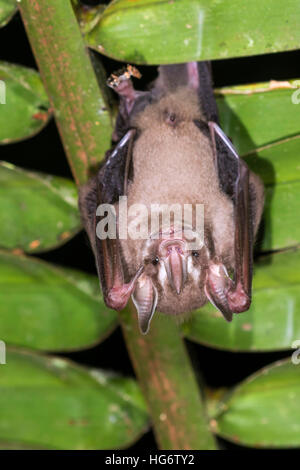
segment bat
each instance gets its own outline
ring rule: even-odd
[[[193,62],[184,64],[160,66],[158,76],[148,91],[136,91],[130,76],[141,76],[133,65],[111,76],[108,83],[119,96],[119,110],[112,139],[113,144],[96,176],[80,189],[79,206],[85,228],[88,234],[95,257],[98,274],[106,306],[116,310],[123,309],[131,297],[136,308],[140,332],[146,335],[155,310],[171,315],[181,315],[199,308],[209,301],[221,312],[227,321],[231,321],[234,313],[241,313],[250,308],[251,298],[253,245],[263,211],[264,199],[263,185],[259,177],[250,171],[220,127],[209,62]],[[188,218],[178,208],[189,207]],[[199,224],[197,217],[199,207],[202,218]],[[104,225],[111,225],[105,233]],[[128,217],[124,226],[124,213]],[[156,223],[151,224],[154,216]],[[129,232],[136,236],[128,236]]]

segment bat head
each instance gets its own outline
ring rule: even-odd
[[[195,309],[203,305],[207,300],[204,290],[204,284],[208,262],[208,249],[202,242],[200,235],[189,227],[180,227],[172,226],[150,236],[144,243],[143,249],[138,252],[143,254],[138,264],[143,265],[143,269],[136,281],[132,295],[132,299],[137,309],[140,328],[143,334],[147,333],[153,315],[156,309],[167,314],[178,315]]]

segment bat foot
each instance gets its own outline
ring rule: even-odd
[[[134,277],[130,282],[125,284],[121,284],[117,280],[113,286],[108,291],[105,297],[105,302],[108,307],[113,309],[119,311],[125,308],[128,302],[129,298],[133,292],[135,288],[137,281],[141,275],[144,269],[143,264],[137,271]]]
[[[251,302],[251,297],[246,293],[240,281],[235,286],[227,273],[225,266],[220,263],[210,265],[207,276],[205,288],[205,292],[207,297],[213,305],[221,311],[227,321],[232,321],[232,313],[241,313],[249,309]]]
[[[106,305],[110,308],[115,310],[120,311],[125,308],[127,304],[132,291],[126,284],[120,287],[114,287],[110,289],[107,295],[106,300]]]
[[[135,101],[140,94],[141,93],[135,90],[131,81],[131,76],[138,78],[142,78],[140,72],[134,67],[128,64],[127,67],[120,70],[112,74],[107,81],[107,85],[111,88],[124,100],[125,106],[129,115],[131,111]]]
[[[131,76],[138,78],[141,78],[141,74],[136,67],[135,67],[131,65],[126,65],[128,66],[124,67],[116,72],[111,74],[107,81],[107,85],[112,88],[118,91],[118,90],[122,84],[122,83],[127,82],[130,80]]]
[[[237,285],[233,291],[229,291],[227,295],[227,297],[228,305],[231,311],[235,313],[241,313],[248,310],[249,309],[251,304],[251,300],[250,296],[246,293],[241,284],[237,284]]]

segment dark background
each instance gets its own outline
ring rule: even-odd
[[[258,369],[278,359],[289,356],[291,352],[269,353],[233,353],[215,350],[187,341],[187,346],[196,370],[201,370],[201,374],[208,386],[213,387],[229,387],[242,380]],[[213,67],[214,83],[216,87],[246,83],[266,81],[273,79],[280,80],[300,78],[299,66],[300,60],[300,51],[287,52],[242,58],[213,61]],[[1,146],[1,159],[26,168],[66,177],[72,178],[54,121],[52,120],[46,128],[36,136],[21,143]],[[63,355],[77,362],[90,366],[115,370],[126,375],[135,375],[119,328],[101,344],[85,351],[71,353]],[[27,66],[37,68],[19,15],[17,14],[8,25],[0,30],[0,59]],[[94,260],[85,233],[82,232],[61,248],[38,256],[45,260],[86,271],[96,274]],[[156,444],[151,430],[136,444],[131,449],[156,449]],[[103,62],[108,74],[120,68],[121,64],[103,57]],[[156,72],[156,67],[139,67],[143,75],[145,81],[152,79]],[[240,449],[241,447],[220,440],[221,447],[229,449]],[[86,0],[81,3],[93,5],[101,3],[109,3],[108,1]]]

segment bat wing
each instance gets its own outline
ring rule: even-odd
[[[144,266],[140,267],[130,282],[125,283],[121,256],[121,249],[118,237],[118,223],[116,211],[119,201],[119,197],[127,194],[128,181],[133,178],[132,161],[132,151],[137,131],[130,124],[132,117],[144,109],[152,98],[151,92],[142,92],[134,90],[130,79],[131,75],[137,76],[138,73],[134,67],[130,66],[112,75],[107,83],[119,94],[120,100],[119,111],[113,136],[113,140],[118,140],[117,145],[107,153],[105,161],[97,176],[91,179],[88,184],[81,188],[79,198],[79,205],[85,227],[89,237],[94,252],[98,274],[105,302],[107,306],[119,311],[125,307],[131,295],[138,311],[139,325],[142,333],[147,333],[150,321],[155,309],[157,301],[157,292],[150,279],[143,275]],[[109,217],[113,233],[108,238],[102,228],[102,223],[105,211]]]
[[[249,179],[250,173],[247,166],[239,156],[231,142],[216,122],[209,121],[209,126],[212,138],[220,185],[223,191],[232,199],[234,208],[234,278],[232,282],[226,271],[222,270],[222,273],[217,279],[212,269],[209,270],[206,287],[207,293],[210,299],[222,312],[226,319],[230,321],[232,317],[232,313],[239,313],[249,309],[251,301],[252,271],[252,267],[254,228],[255,224],[253,218],[254,211],[251,211],[251,199]],[[223,293],[219,285],[220,281],[223,286]],[[221,297],[218,292],[222,292]]]
[[[86,185],[81,188],[79,196],[79,205],[85,227],[90,239],[95,256],[97,269],[105,302],[111,309],[120,310],[125,307],[135,286],[135,282],[142,272],[142,268],[129,283],[125,283],[124,279],[120,248],[117,232],[117,226],[116,205],[120,196],[126,194],[128,177],[130,170],[131,155],[136,129],[129,129],[113,150],[107,152],[106,159],[97,176],[91,179]],[[107,233],[107,226],[112,229],[112,233]],[[105,225],[100,223],[104,218],[106,214]]]
[[[189,65],[197,77],[196,82],[201,108],[208,126],[212,142],[215,162],[221,189],[231,198],[234,208],[234,275],[233,280],[229,277],[224,265],[212,263],[208,270],[205,290],[208,298],[223,314],[229,322],[232,318],[232,313],[238,313],[248,310],[251,302],[252,268],[254,229],[257,224],[254,219],[257,210],[251,208],[251,204],[259,202],[255,196],[249,182],[250,172],[246,164],[239,156],[232,143],[219,126],[217,107],[213,92],[212,82],[209,63],[202,62],[195,65]],[[262,211],[263,199],[258,212]],[[255,179],[252,186],[256,184]]]

